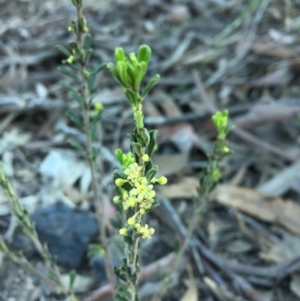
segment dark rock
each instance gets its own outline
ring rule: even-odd
[[[85,258],[85,254],[89,243],[95,238],[99,230],[97,220],[90,214],[72,209],[61,203],[56,204],[38,209],[31,216],[38,234],[40,241],[48,246],[49,251],[59,265],[75,269],[79,268]],[[19,237],[12,245],[15,248],[28,248],[28,243],[24,245],[27,240]]]

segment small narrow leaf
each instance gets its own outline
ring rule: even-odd
[[[145,171],[146,173],[151,169],[155,166],[154,165],[151,159],[147,162],[147,163],[145,167]]]
[[[74,112],[69,110],[69,111],[66,112],[66,115],[80,128],[84,127],[83,126],[83,123],[79,116]]]
[[[57,45],[56,48],[62,53],[66,56],[68,57],[71,56],[71,52],[65,47],[61,45]]]
[[[83,107],[84,103],[82,96],[80,95],[78,91],[74,90],[71,94],[75,101],[82,107]]]
[[[68,69],[64,66],[59,66],[58,69],[60,72],[75,80],[78,80],[77,75],[75,73]]]
[[[90,34],[86,34],[84,41],[84,47],[86,51],[90,49],[91,47],[92,39]]]
[[[132,142],[131,145],[134,151],[137,155],[137,156],[141,157],[143,155],[142,150],[142,145],[138,143],[134,142]]]
[[[92,141],[95,141],[97,136],[97,124],[93,122],[92,126],[91,127],[91,137]]]
[[[99,65],[95,71],[92,72],[96,75],[97,74],[104,69],[107,65],[107,63],[103,63]]]
[[[76,272],[75,270],[71,270],[69,273],[69,289],[72,290],[76,277]]]
[[[88,79],[88,89],[90,93],[92,93],[94,86],[96,78],[96,74],[95,73],[91,73]]]
[[[94,50],[90,49],[86,51],[85,56],[85,64],[88,64],[89,61],[93,51]]]
[[[92,150],[92,154],[94,159],[98,156],[99,152],[99,149],[97,147],[93,146]]]
[[[121,149],[117,149],[115,152],[115,156],[116,156],[121,165],[123,165],[123,153]]]
[[[157,135],[158,131],[156,130],[152,130],[150,131],[149,132],[150,139],[149,144],[147,150],[147,154],[148,154],[150,158],[154,152],[156,148],[157,142]]]
[[[158,170],[157,166],[154,167],[147,171],[146,176],[147,180],[150,182],[153,178],[157,172]]]
[[[143,92],[141,97],[144,98],[147,96],[150,91],[156,84],[159,80],[161,75],[157,74],[153,76],[150,80],[145,88],[144,92]]]
[[[118,179],[119,178],[123,179],[127,179],[127,175],[123,172],[117,169],[115,170],[114,170],[113,174],[114,180]]]
[[[73,87],[64,81],[60,81],[59,84],[63,87],[70,91],[71,92],[77,92]]]
[[[82,152],[86,152],[85,148],[78,142],[75,140],[71,138],[70,137],[67,141],[71,146],[78,150]]]
[[[121,223],[118,221],[112,218],[110,220],[110,224],[117,230],[119,230],[121,227]]]
[[[133,241],[131,236],[124,236],[123,238],[126,243],[131,246],[132,246],[133,242]]]

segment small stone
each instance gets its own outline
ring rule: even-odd
[[[37,232],[42,243],[46,243],[52,256],[56,258],[57,262],[62,265],[72,268],[78,268],[82,263],[88,245],[98,233],[98,224],[96,219],[90,214],[72,209],[61,203],[52,205],[36,210],[32,216],[32,220],[34,221]]]
[[[175,5],[171,10],[171,20],[175,23],[182,23],[187,21],[190,20],[191,16],[189,9],[186,5]]]
[[[76,269],[83,263],[88,246],[96,236],[99,230],[96,218],[91,214],[73,209],[61,203],[56,204],[37,209],[31,216],[40,240],[42,243],[47,245],[50,253],[56,260],[58,264],[69,268]],[[31,258],[37,255],[37,254],[29,238],[20,233],[21,234],[16,235],[10,246],[14,249],[22,250],[27,257]]]

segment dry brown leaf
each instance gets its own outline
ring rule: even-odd
[[[291,49],[288,47],[276,45],[273,44],[275,43],[263,42],[254,42],[251,47],[251,50],[256,53],[261,54],[272,57],[284,59],[293,58],[297,58],[299,54],[297,49]]]
[[[273,198],[254,190],[246,188],[224,185],[219,185],[216,190],[215,195],[217,202],[223,205],[228,206],[267,222],[276,223],[297,234],[300,234],[300,205],[299,205],[291,200],[285,200],[281,198]]]
[[[189,278],[189,286],[187,290],[180,300],[181,301],[198,301],[198,292],[194,277],[192,273],[192,270],[190,266],[188,266]]]
[[[160,175],[166,176],[172,174],[181,170],[188,161],[189,157],[189,152],[181,152],[174,154],[168,155],[154,154],[152,158],[155,165],[159,166],[159,170],[157,174],[157,177],[162,176]]]
[[[270,179],[266,182],[261,185],[258,189],[261,192],[275,197],[281,195],[287,191],[293,184],[293,183],[297,178],[300,174],[300,160],[293,164],[277,173],[274,177]]]
[[[199,185],[199,181],[197,178],[189,177],[181,177],[177,183],[169,184],[170,185],[161,186],[157,187],[158,192],[164,196],[171,199],[182,198],[191,198],[197,195],[197,188]]]
[[[249,86],[254,87],[255,87],[276,86],[280,84],[282,85],[284,84],[288,84],[292,78],[292,74],[289,69],[289,66],[284,66],[272,72],[249,83]]]
[[[190,150],[193,146],[199,144],[197,136],[193,128],[189,123],[185,122],[181,122],[174,125],[166,125],[158,127],[160,132],[161,137],[163,141],[170,141],[182,152],[186,152]],[[180,109],[172,99],[167,95],[161,91],[156,96],[161,98],[160,105],[166,116],[171,117],[177,117],[183,115]],[[145,110],[148,116],[155,117],[161,116],[161,114],[157,108],[152,104],[148,102],[145,106]]]

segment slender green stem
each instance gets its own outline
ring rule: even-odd
[[[105,251],[105,266],[107,275],[110,283],[115,287],[115,279],[111,263],[108,244],[108,240],[106,234],[106,227],[104,213],[103,208],[104,210],[105,206],[103,195],[103,189],[101,181],[97,182],[95,168],[95,161],[93,153],[93,143],[91,135],[91,122],[89,113],[90,109],[90,104],[88,98],[88,91],[87,78],[85,72],[86,68],[86,64],[83,58],[81,58],[80,63],[81,91],[82,96],[83,100],[83,113],[84,129],[87,139],[87,158],[91,173],[91,181],[93,194],[94,198],[94,202],[100,226],[100,239]],[[84,49],[83,40],[83,34],[79,24],[80,21],[83,16],[82,13],[82,7],[77,5],[77,22],[78,26],[77,35],[77,41],[79,49],[82,50]],[[103,164],[100,151],[99,157],[100,163],[100,172],[103,172]],[[99,144],[101,146],[101,140]]]
[[[60,273],[58,268],[45,246],[42,245],[38,237],[38,235],[27,211],[20,202],[18,197],[10,181],[7,179],[2,165],[0,165],[0,185],[4,190],[7,194],[13,210],[14,215],[16,216],[22,229],[27,236],[31,239],[35,247],[39,253],[44,259],[49,270],[54,274],[56,279],[56,283],[52,280],[49,282],[53,285],[55,283],[54,287],[56,288],[58,284],[61,290],[62,289],[65,294],[68,294],[68,292],[63,286]],[[18,255],[13,256],[12,257],[13,253],[7,249],[9,253],[8,255],[15,261],[24,265],[31,270],[35,272],[34,268],[30,264],[30,263],[21,259],[16,256]],[[45,280],[48,277],[41,277]]]

